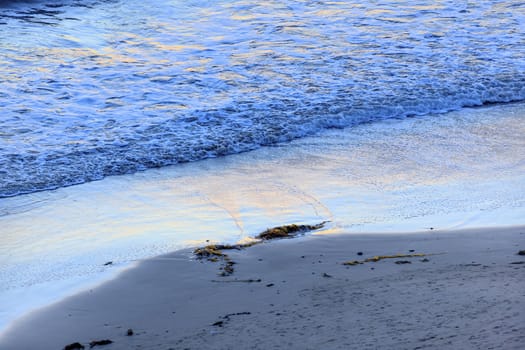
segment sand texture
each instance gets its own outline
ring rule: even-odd
[[[77,342],[88,348],[91,341],[112,340],[111,344],[94,346],[95,349],[400,349],[523,349],[525,345],[525,257],[517,253],[525,248],[525,227],[413,234],[314,236],[268,242],[244,249],[227,251],[235,269],[231,275],[220,276],[222,263],[196,259],[188,249],[145,261],[112,281],[31,314],[15,323],[0,340],[0,349],[63,349],[66,345]],[[409,256],[364,262],[375,256],[396,254]],[[342,263],[356,260],[364,263],[352,265]]]

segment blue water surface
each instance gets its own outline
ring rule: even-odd
[[[134,172],[145,169],[241,152],[316,133],[325,128],[341,128],[374,121],[440,112],[489,103],[501,103],[525,99],[525,3],[516,1],[375,1],[223,0],[93,1],[42,0],[0,2],[0,198],[100,179],[106,176]]]

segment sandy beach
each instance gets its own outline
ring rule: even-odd
[[[0,341],[0,349],[60,349],[77,342],[87,348],[92,341],[111,340],[112,344],[95,346],[106,349],[445,349],[522,349],[525,341],[525,256],[517,254],[525,247],[525,227],[443,231],[430,231],[412,234],[342,235],[314,235],[268,242],[240,250],[227,251],[235,271],[229,276],[220,276],[222,263],[196,259],[192,250],[184,250],[147,260],[107,283],[30,314],[12,325]],[[408,256],[366,262],[370,257],[396,254]],[[343,265],[356,260],[362,264]]]

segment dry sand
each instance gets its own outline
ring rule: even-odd
[[[269,242],[238,251],[228,251],[236,269],[230,277],[218,276],[221,263],[195,260],[188,249],[145,261],[107,283],[30,314],[12,325],[0,340],[1,350],[62,349],[69,343],[79,342],[88,348],[91,341],[109,339],[114,342],[94,349],[412,349],[525,349],[525,256],[516,254],[525,248],[525,227],[413,234],[312,236]],[[408,254],[424,253],[430,256],[383,260],[345,267],[342,262],[395,253]],[[411,261],[404,264],[395,264],[398,260]],[[133,330],[133,336],[126,335],[128,328]]]

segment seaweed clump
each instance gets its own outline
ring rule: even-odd
[[[248,244],[236,245],[209,245],[204,247],[198,248],[194,250],[194,254],[200,259],[204,259],[205,258],[209,261],[214,262],[218,262],[220,258],[224,263],[221,268],[222,272],[219,274],[222,276],[228,276],[233,274],[234,270],[233,265],[235,264],[228,255],[223,252],[223,250],[230,250],[234,249],[239,250],[243,248],[254,244],[252,243],[246,243]]]
[[[213,259],[219,257],[223,257],[224,253],[222,252],[223,246],[217,245],[209,245],[204,247],[198,248],[194,250],[194,254],[199,258],[204,258]]]
[[[326,221],[315,225],[298,225],[294,224],[281,226],[268,229],[256,236],[256,238],[263,240],[268,240],[282,238],[292,238],[298,235],[298,234],[319,229],[323,227],[326,223]]]
[[[195,249],[193,254],[199,259],[206,259],[211,262],[217,262],[222,260],[224,264],[219,268],[223,271],[218,275],[223,276],[228,276],[234,273],[233,265],[235,264],[227,254],[222,251],[227,250],[239,250],[250,247],[268,240],[283,238],[292,238],[302,233],[323,228],[327,221],[314,225],[298,225],[294,224],[275,227],[266,230],[255,237],[256,239],[250,242],[246,243],[231,245],[209,245]]]

